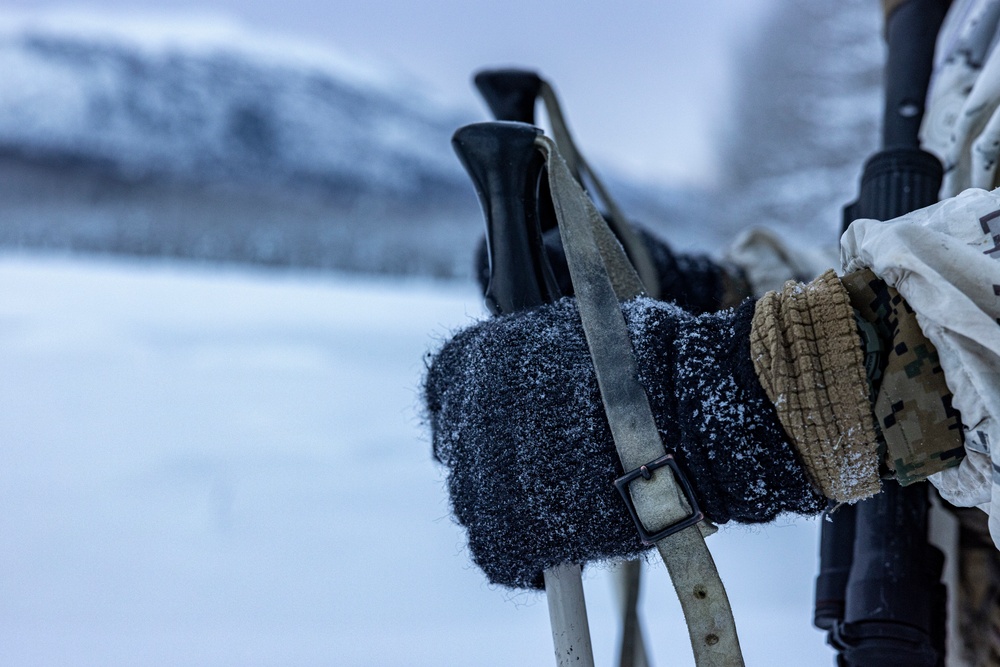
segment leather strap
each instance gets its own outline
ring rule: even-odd
[[[643,294],[642,283],[605,221],[580,187],[552,140],[540,135],[535,143],[546,157],[552,198],[583,325],[611,431],[625,472],[636,470],[666,454],[645,393],[640,384],[626,324],[619,303]],[[711,531],[703,521],[659,540],[655,544],[670,574],[684,612],[697,666],[738,667],[744,666],[731,608],[719,574],[703,537]],[[629,488],[639,520],[653,534],[691,515],[692,510],[669,467],[660,467],[633,481]]]
[[[592,187],[607,211],[608,219],[602,227],[610,227],[613,232],[617,246],[619,240],[648,294],[658,298],[661,294],[658,272],[648,249],[620,209],[597,175],[591,168],[578,149],[570,133],[554,90],[547,81],[542,80],[539,90],[539,95],[545,107],[556,145],[566,162],[570,172],[578,183],[582,186],[587,183]]]

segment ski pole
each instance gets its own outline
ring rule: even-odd
[[[636,242],[635,235],[606,190],[584,161],[573,141],[552,87],[535,72],[521,69],[480,70],[474,77],[474,84],[497,121],[513,121],[536,126],[535,109],[540,98],[545,104],[557,143],[561,151],[571,156],[570,167],[575,179],[584,186],[581,170],[585,170],[618,220],[612,222],[612,228],[618,230],[619,240]],[[617,565],[615,572],[614,583],[622,618],[622,630],[619,654],[619,667],[647,667],[647,656],[637,609],[641,583],[641,564],[635,559]],[[539,224],[544,233],[556,226],[555,215],[552,210],[550,215],[540,215]],[[650,261],[645,252],[639,253],[633,248],[631,256],[634,262],[636,253],[644,255],[640,261]],[[622,227],[627,227],[627,239],[622,239]]]
[[[641,542],[656,547],[667,568],[682,607],[695,660],[699,667],[742,667],[744,663],[729,599],[704,538],[718,529],[705,521],[687,477],[666,451],[645,392],[641,385],[621,303],[644,293],[642,283],[610,228],[572,175],[554,143],[533,126],[500,122],[471,125],[457,132],[453,140],[479,193],[487,219],[487,240],[492,243],[500,220],[520,229],[513,235],[526,243],[502,245],[488,253],[492,263],[486,302],[502,313],[504,285],[496,273],[501,266],[523,266],[536,278],[529,287],[537,299],[559,295],[543,246],[537,215],[539,199],[550,199],[556,214],[583,329],[614,444],[625,474],[613,480],[634,521]],[[586,629],[585,608],[582,604],[553,609],[558,664],[593,664]],[[493,258],[511,259],[521,255],[521,263],[501,263]],[[523,155],[530,137],[536,151]],[[542,165],[548,170],[548,181],[540,180]],[[581,645],[563,647],[580,637]],[[535,162],[539,153],[545,157],[541,165]],[[664,475],[653,472],[669,466]],[[503,204],[493,198],[504,194]]]
[[[656,298],[660,296],[659,276],[649,251],[632,224],[628,221],[604,184],[578,149],[573,139],[554,89],[547,81],[532,71],[516,70],[488,70],[480,72],[474,77],[475,84],[498,120],[522,122],[531,125],[535,124],[534,107],[537,100],[542,102],[546,111],[554,140],[574,179],[587,191],[597,196],[604,208],[602,215],[642,280],[646,293]],[[555,226],[554,215],[551,219],[541,221],[543,232]]]
[[[582,570],[579,564],[564,564],[547,569],[543,572],[557,667],[572,667],[578,665],[588,667],[593,667],[594,659],[582,581]]]
[[[499,122],[469,125],[458,130],[452,140],[453,147],[473,182],[484,213],[491,276],[484,295],[487,306],[493,314],[508,313],[554,301],[561,296],[555,276],[546,258],[538,216],[537,187],[543,168],[543,161],[535,146],[535,138],[542,132],[526,124]],[[593,667],[594,661],[579,564],[565,564],[547,569],[543,572],[557,666]]]

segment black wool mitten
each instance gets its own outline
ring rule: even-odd
[[[472,557],[493,583],[514,587],[540,587],[543,569],[564,562],[582,563],[634,555],[645,549],[613,480],[623,474],[604,413],[575,301],[566,297],[556,303],[483,322],[459,333],[431,358],[424,389],[435,457],[448,468],[448,485],[455,517],[467,530]],[[623,305],[640,373],[664,444],[688,475],[703,511],[712,522],[765,522],[784,512],[808,514],[819,512],[826,502],[813,486],[755,374],[748,343],[754,304],[748,301],[736,309],[695,316],[665,302],[640,297]]]

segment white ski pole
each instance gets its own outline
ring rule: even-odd
[[[581,566],[574,564],[563,564],[544,570],[544,580],[557,667],[595,667],[583,588]]]

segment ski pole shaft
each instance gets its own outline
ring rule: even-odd
[[[575,564],[564,564],[544,570],[544,578],[557,667],[593,667],[594,663],[593,652],[583,589],[581,567]]]
[[[623,621],[619,657],[619,667],[648,667],[643,636],[639,624],[638,605],[641,588],[642,574],[641,561],[636,559],[620,563],[615,570],[615,588],[617,600],[620,607]]]

